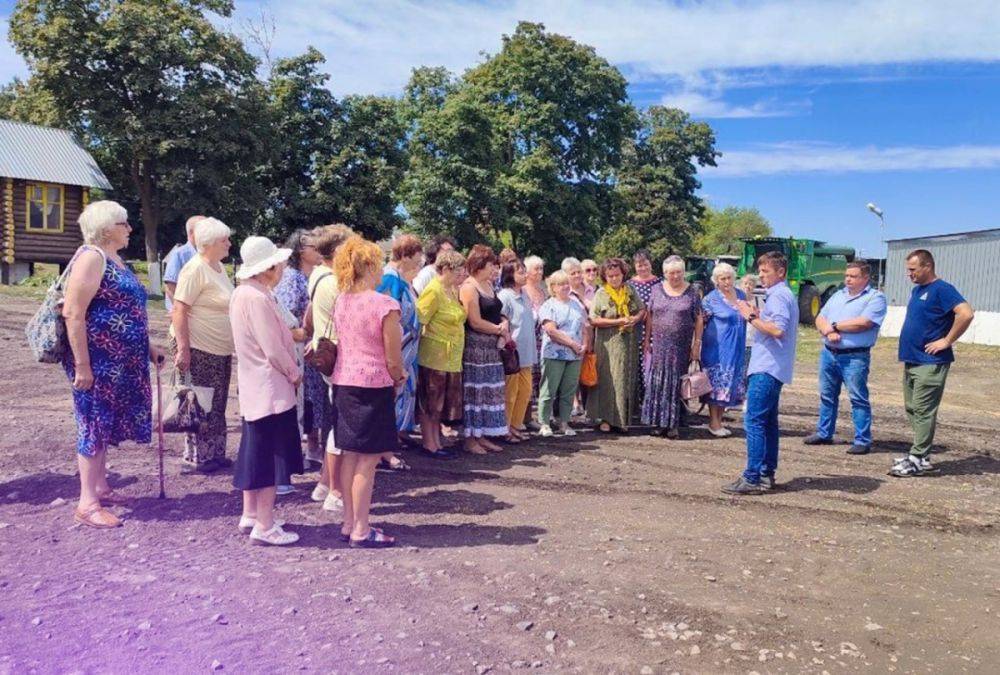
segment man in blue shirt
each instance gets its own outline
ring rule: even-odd
[[[819,371],[820,405],[817,431],[803,440],[806,445],[831,444],[834,436],[841,385],[846,384],[852,408],[852,416],[855,432],[853,445],[846,451],[850,454],[866,454],[870,451],[872,439],[871,432],[872,419],[867,380],[869,373],[871,352],[887,310],[884,294],[870,286],[870,267],[866,262],[855,261],[847,264],[845,272],[845,287],[833,294],[825,304],[816,320],[816,327],[824,337],[824,348],[820,352]]]
[[[197,252],[195,241],[195,225],[206,217],[202,215],[196,215],[189,218],[186,222],[186,233],[187,239],[186,243],[180,246],[175,246],[168,254],[164,262],[165,267],[163,277],[165,296],[165,304],[168,314],[172,309],[172,301],[181,269]]]
[[[747,449],[747,466],[742,476],[734,482],[723,487],[725,493],[737,495],[756,495],[773,488],[778,461],[779,439],[778,410],[782,385],[791,383],[793,374],[799,315],[797,300],[785,281],[787,270],[787,259],[779,252],[774,251],[763,254],[758,260],[758,271],[762,285],[766,288],[764,305],[759,315],[753,306],[744,300],[737,303],[740,313],[756,331],[748,369],[747,409],[744,418]]]
[[[936,276],[934,259],[930,252],[919,248],[909,253],[906,260],[907,272],[912,282],[916,285],[911,294],[899,340],[899,359],[904,365],[904,400],[906,412],[914,433],[914,441],[908,456],[896,459],[888,475],[899,477],[919,476],[934,471],[929,459],[934,436],[937,412],[942,397],[949,368],[954,359],[952,346],[967,329],[974,318],[974,310],[954,287]]]

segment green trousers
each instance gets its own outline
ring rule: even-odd
[[[941,401],[950,364],[918,364],[904,363],[903,383],[904,401],[906,413],[914,433],[914,440],[910,454],[923,458],[930,454],[935,432],[937,412]]]
[[[538,402],[539,410],[539,424],[548,424],[552,414],[553,402],[558,398],[559,404],[558,408],[560,421],[567,424],[570,419],[573,407],[573,400],[577,392],[582,361],[578,360],[571,361],[545,358],[542,363]]]

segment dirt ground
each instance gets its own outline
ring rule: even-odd
[[[815,423],[815,334],[807,334],[795,382],[783,396],[780,490],[766,496],[729,499],[718,488],[743,468],[743,434],[719,441],[694,428],[679,442],[641,435],[538,440],[495,455],[439,463],[408,454],[413,472],[378,474],[374,518],[403,545],[388,551],[351,550],[337,540],[338,524],[307,498],[315,476],[298,477],[299,493],[279,500],[279,512],[302,541],[290,549],[253,547],[235,530],[241,502],[227,475],[180,477],[178,436],[168,438],[167,500],[157,500],[155,451],[127,446],[111,454],[112,483],[135,502],[118,510],[126,526],[106,533],[75,527],[71,517],[77,492],[69,386],[58,367],[32,363],[21,330],[37,301],[1,295],[0,430],[0,672],[176,672],[475,673],[519,671],[605,673],[838,673],[842,672],[993,673],[1000,671],[1000,502],[997,350],[960,346],[941,414],[937,477],[900,480],[885,476],[891,458],[909,445],[891,340],[880,345],[873,379],[877,452],[857,459],[843,454],[846,446],[806,447],[800,442]],[[236,448],[238,421],[235,399],[230,400],[230,448]],[[842,414],[839,438],[849,440],[849,415]]]

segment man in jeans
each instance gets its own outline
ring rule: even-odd
[[[929,459],[934,436],[937,411],[942,397],[949,368],[954,359],[952,346],[967,329],[974,318],[974,310],[953,286],[936,276],[934,259],[929,251],[918,249],[910,252],[906,259],[907,272],[914,285],[899,340],[899,359],[904,365],[904,400],[906,412],[914,433],[914,442],[908,455],[897,459],[888,474],[897,477],[919,476],[934,471]]]
[[[754,495],[773,488],[778,461],[779,439],[778,409],[782,385],[791,383],[795,358],[799,312],[796,298],[786,283],[787,260],[781,252],[772,251],[758,257],[758,272],[761,284],[766,288],[764,304],[759,316],[753,305],[745,301],[739,301],[738,308],[742,316],[757,331],[748,368],[747,410],[744,417],[747,449],[747,466],[742,476],[734,482],[723,487],[723,492],[736,495]]]
[[[869,373],[871,350],[877,339],[879,329],[887,310],[884,294],[870,286],[870,266],[864,262],[857,261],[848,263],[845,272],[845,287],[833,294],[825,304],[816,320],[816,327],[824,337],[824,348],[820,352],[819,371],[820,405],[817,431],[803,440],[806,445],[824,445],[833,443],[841,385],[846,385],[850,400],[855,433],[853,444],[846,452],[857,455],[870,453],[872,419],[867,380]]]

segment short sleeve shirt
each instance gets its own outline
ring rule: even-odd
[[[166,257],[163,281],[176,284],[181,271],[188,261],[195,256],[197,252],[195,248],[190,242],[186,243],[173,249]],[[172,310],[172,303],[169,297],[165,297],[165,305],[168,312]]]
[[[190,307],[188,322],[190,343],[191,347],[200,351],[219,356],[227,356],[234,353],[234,345],[229,313],[230,300],[233,292],[233,286],[224,268],[217,272],[200,256],[195,256],[181,270],[174,295],[176,301],[181,302]]]
[[[334,321],[340,328],[338,335],[338,352],[336,364],[331,380],[335,385],[371,388],[381,388],[393,386],[393,382],[386,363],[382,326],[384,317],[391,312],[400,312],[400,305],[394,298],[371,290],[355,293],[342,293],[338,297],[334,313]]]
[[[775,338],[763,332],[758,332],[755,337],[747,373],[750,375],[763,373],[770,375],[784,384],[791,384],[794,367],[799,313],[797,300],[786,283],[782,282],[767,289],[763,308],[760,314],[760,320],[776,325],[783,333],[782,338]]]
[[[580,360],[580,356],[570,348],[553,341],[544,328],[545,323],[550,322],[554,323],[556,328],[578,342],[582,343],[584,326],[588,325],[586,311],[582,304],[576,298],[570,298],[566,303],[554,298],[549,298],[540,308],[538,314],[538,323],[543,326],[542,337],[542,358],[567,361]]]
[[[499,291],[498,296],[502,303],[502,314],[508,318],[512,337],[516,344],[520,366],[523,368],[535,365],[538,360],[537,348],[535,338],[535,316],[530,302],[523,292],[519,293],[511,288],[506,288]]]
[[[870,348],[875,345],[878,335],[879,329],[887,313],[886,299],[883,293],[868,286],[855,296],[851,296],[847,288],[842,289],[833,294],[822,308],[820,315],[832,323],[862,317],[872,322],[873,326],[865,331],[855,332],[842,332],[840,342],[832,343],[825,337],[824,343],[836,349]]]
[[[924,351],[926,344],[947,336],[954,324],[954,309],[966,300],[951,284],[939,279],[927,284],[913,288],[899,339],[898,357],[901,362],[913,364],[942,364],[954,362],[954,353],[950,347],[935,354],[929,354]]]
[[[339,293],[339,287],[336,276],[329,267],[320,265],[313,270],[310,276],[307,289],[312,303],[313,338],[314,344],[322,337],[327,337],[336,343],[337,337],[335,328],[331,320],[333,313],[334,303]]]

